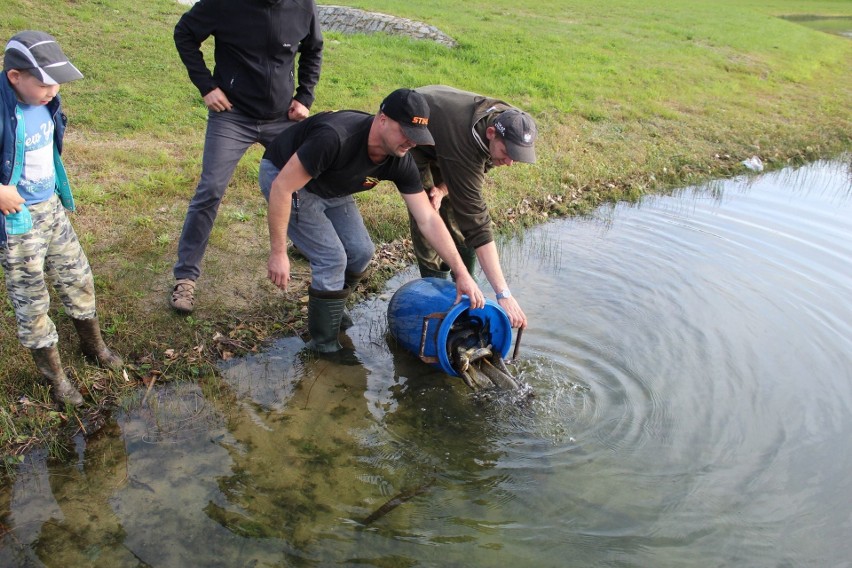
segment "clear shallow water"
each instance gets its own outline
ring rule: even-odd
[[[477,403],[461,383],[388,346],[384,316],[389,293],[356,307],[351,332],[360,364],[345,366],[305,358],[298,339],[282,340],[269,352],[224,366],[227,386],[215,394],[190,386],[160,390],[143,408],[127,411],[91,440],[80,440],[77,463],[49,467],[38,454],[29,457],[14,486],[0,493],[0,565],[202,566],[310,566],[333,565],[408,566],[852,566],[852,411],[852,186],[848,163],[824,163],[749,179],[745,178],[599,210],[593,218],[557,221],[502,246],[503,267],[532,324],[523,336],[517,370],[537,393],[527,406],[505,400]],[[367,526],[360,522],[400,493],[399,504]],[[414,276],[402,273],[392,287]]]

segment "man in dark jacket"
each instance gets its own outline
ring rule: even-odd
[[[513,327],[527,327],[527,318],[509,289],[503,274],[492,232],[492,221],[482,193],[485,175],[492,167],[509,166],[516,162],[534,163],[537,128],[530,115],[500,100],[440,85],[415,88],[428,102],[431,114],[429,129],[435,141],[434,146],[417,146],[410,151],[420,171],[424,189],[429,193],[432,205],[441,214],[468,269],[472,274],[477,258],[496,295],[498,303],[508,314]],[[451,272],[420,234],[415,223],[411,223],[412,240],[422,276],[449,278]]]
[[[265,146],[290,125],[307,117],[314,98],[314,90],[320,76],[323,42],[315,0],[201,0],[181,17],[174,30],[175,45],[193,83],[199,90],[209,111],[201,177],[194,196],[189,205],[178,247],[178,260],[174,267],[175,285],[170,296],[170,305],[179,312],[188,313],[194,309],[195,283],[201,272],[200,266],[220,203],[238,162],[253,143],[258,142]],[[214,71],[210,73],[200,48],[202,43],[211,36],[215,38]],[[298,70],[298,86],[294,85],[296,53],[299,53]]]

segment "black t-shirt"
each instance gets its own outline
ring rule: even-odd
[[[283,131],[267,148],[263,157],[281,169],[293,154],[297,154],[303,166],[313,179],[306,184],[305,189],[323,198],[339,197],[371,189],[381,180],[392,181],[401,193],[414,194],[422,191],[419,173],[414,160],[408,153],[401,158],[389,156],[379,164],[374,163],[368,156],[368,136],[374,116],[358,111],[338,111],[318,114],[297,123]]]

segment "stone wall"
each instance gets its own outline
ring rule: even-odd
[[[427,24],[408,19],[375,12],[368,12],[350,7],[322,5],[318,7],[322,29],[326,31],[333,31],[346,34],[369,33],[386,33],[390,35],[400,35],[419,40],[430,40],[449,47],[455,47],[456,42],[437,28]]]
[[[456,47],[456,41],[435,27],[424,23],[408,19],[375,12],[369,12],[354,8],[330,5],[318,5],[320,20],[323,31],[332,31],[347,34],[362,34],[381,33],[404,36],[419,40],[429,40],[450,47]],[[177,0],[180,4],[190,5],[194,4],[196,0]]]

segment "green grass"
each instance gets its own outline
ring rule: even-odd
[[[448,0],[334,2],[430,23],[457,40],[457,49],[390,36],[346,36],[327,32],[323,72],[313,111],[348,108],[375,111],[384,96],[397,87],[441,83],[499,97],[530,111],[540,124],[539,164],[501,168],[489,174],[485,189],[494,219],[502,231],[518,230],[551,217],[582,213],[606,200],[630,199],[682,185],[743,172],[740,161],[757,153],[770,168],[839,154],[852,148],[852,40],[801,25],[790,16],[817,15],[848,23],[852,10],[849,1],[723,0],[711,2],[599,0],[452,2]],[[114,376],[82,363],[68,320],[56,310],[62,354],[93,402],[77,413],[52,409],[27,352],[17,343],[12,311],[3,291],[0,297],[0,444],[7,464],[33,445],[46,445],[59,455],[68,428],[93,428],[113,404],[139,392],[150,380],[192,379],[216,386],[215,362],[220,355],[259,347],[266,338],[303,330],[303,294],[309,271],[302,263],[293,265],[297,283],[287,294],[275,290],[264,276],[268,248],[264,202],[255,182],[261,149],[253,148],[239,166],[221,208],[199,282],[199,305],[193,317],[179,318],[165,307],[178,236],[199,174],[206,112],[173,47],[172,28],[185,7],[172,0],[5,0],[0,42],[22,29],[43,29],[54,34],[86,79],[62,87],[64,106],[70,120],[65,156],[80,208],[72,218],[97,277],[99,314],[110,343],[129,360],[128,377]],[[394,188],[384,185],[357,198],[377,243],[398,242],[408,232],[404,207]],[[375,290],[387,268],[370,283]]]

